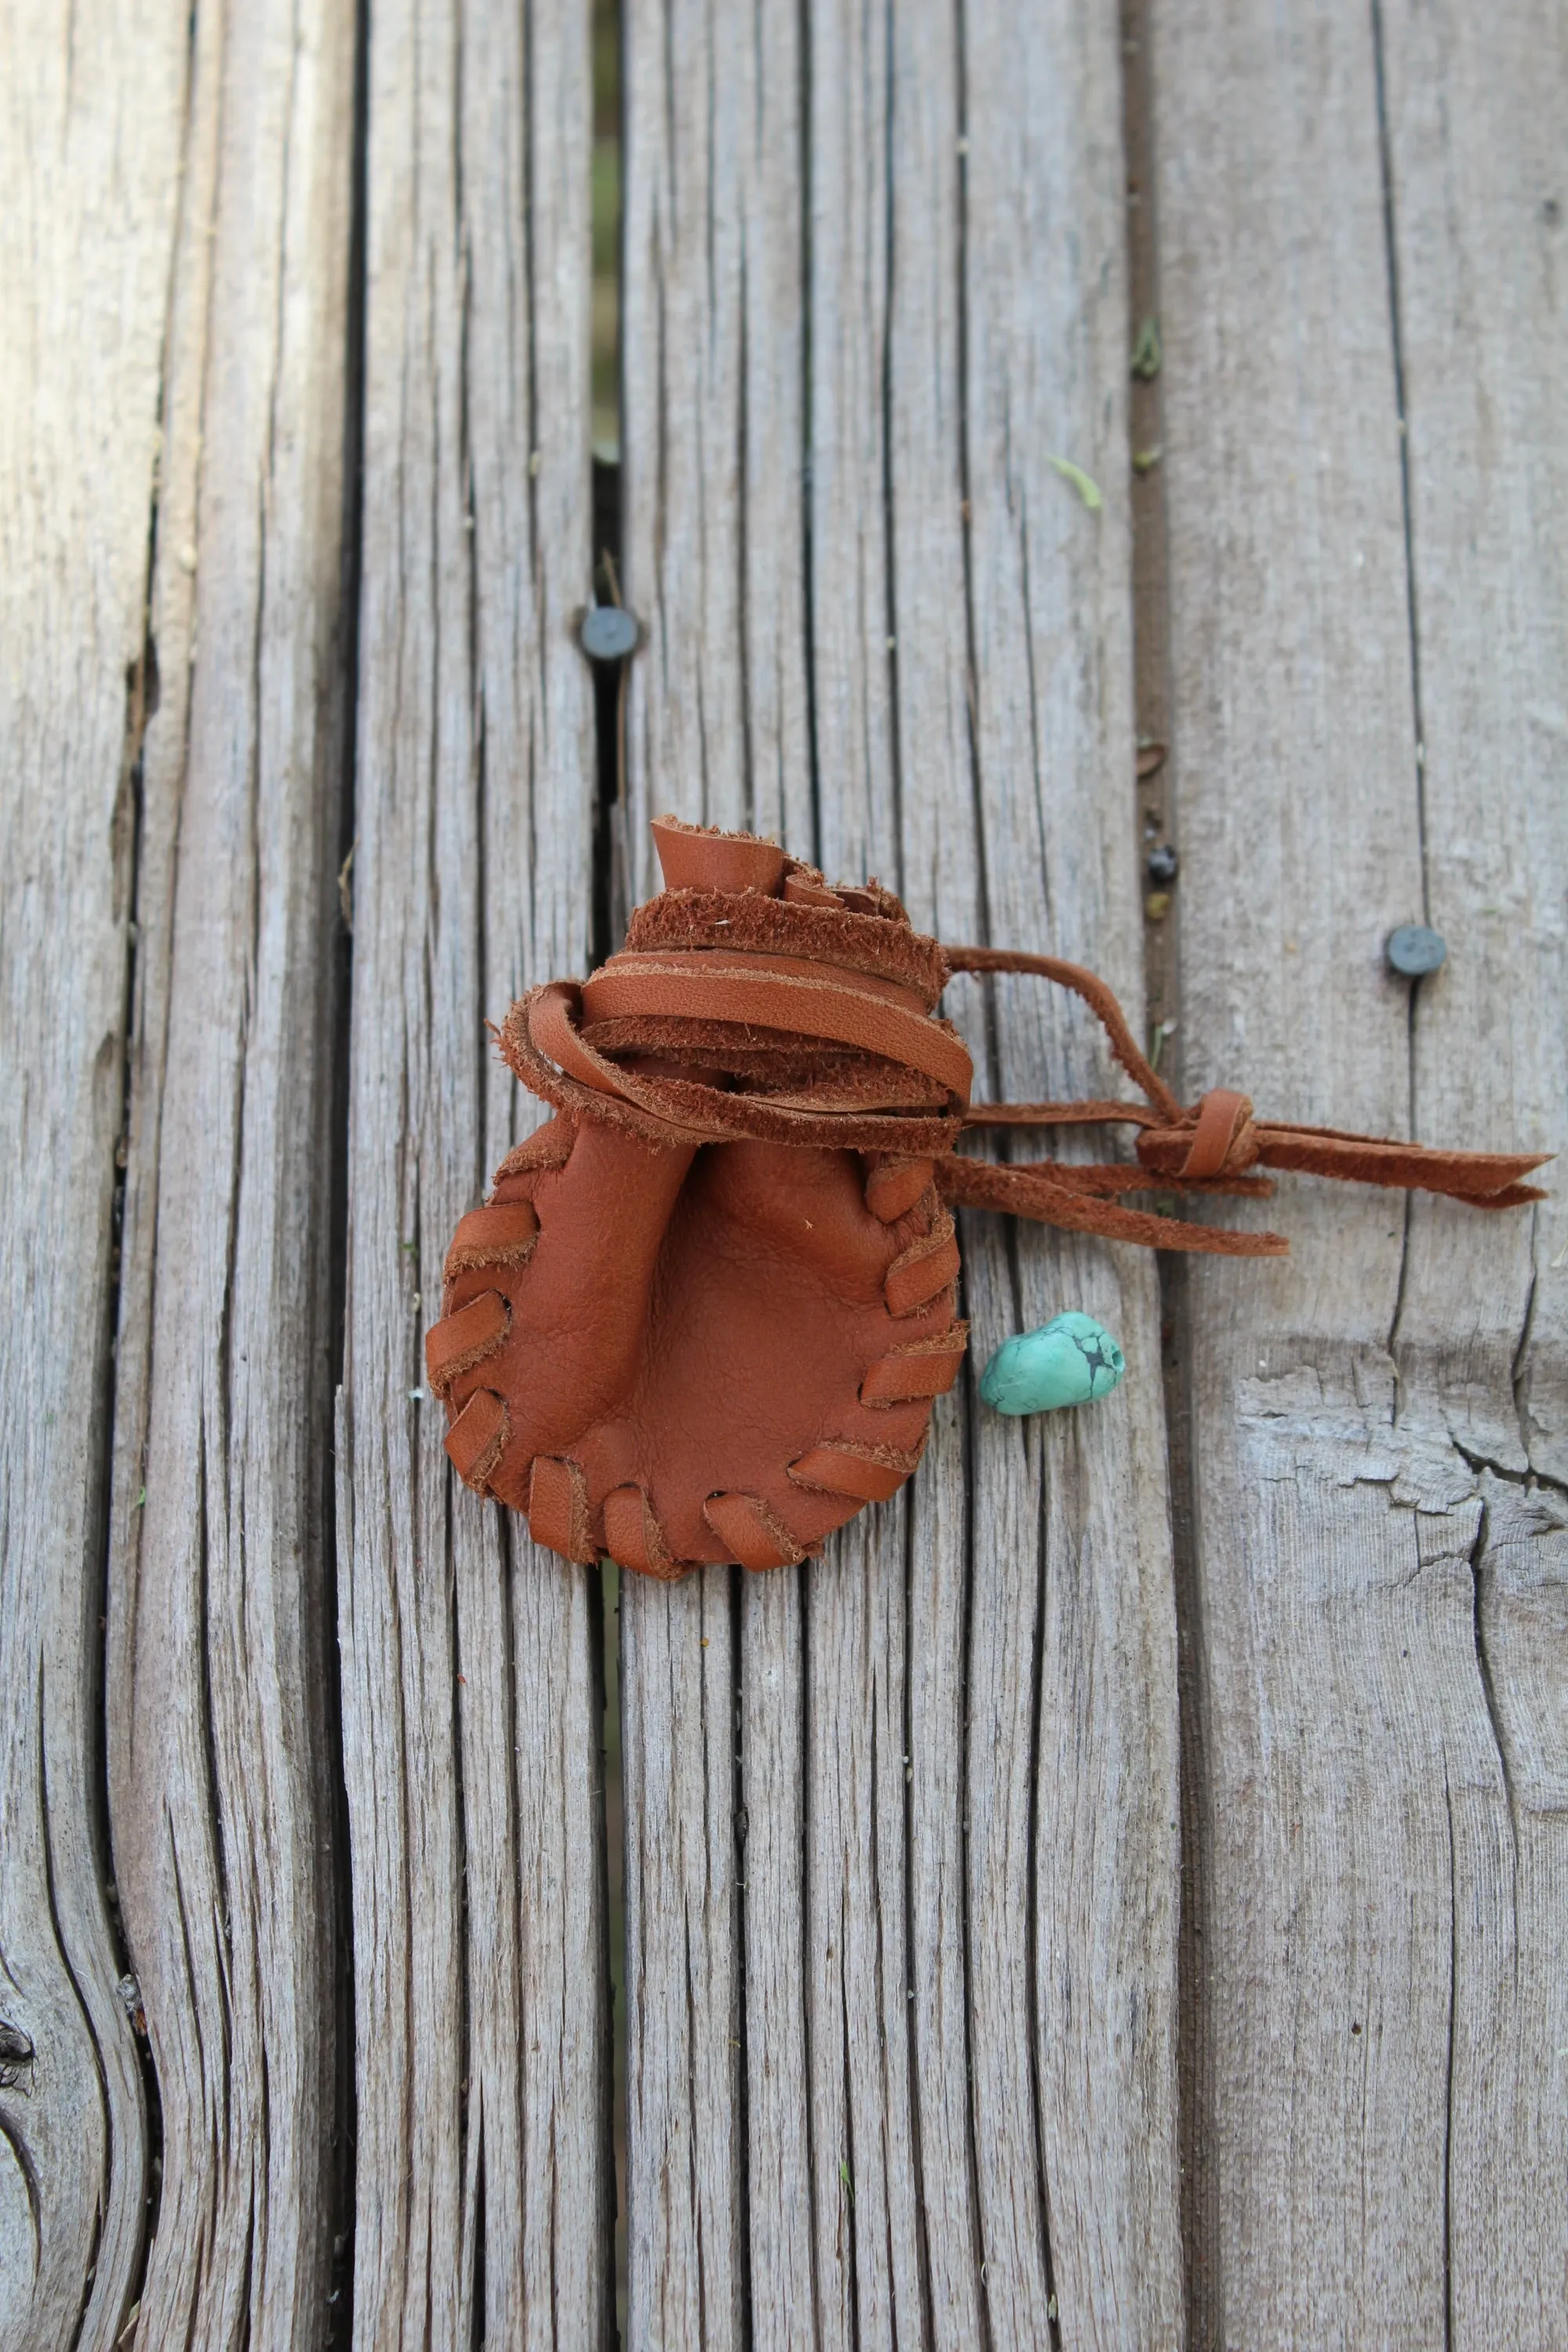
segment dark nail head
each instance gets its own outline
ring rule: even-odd
[[[1416,978],[1436,971],[1446,961],[1447,950],[1443,938],[1435,930],[1424,925],[1406,925],[1393,930],[1386,943],[1387,961],[1392,970],[1402,976]]]
[[[1177,850],[1171,844],[1159,844],[1150,851],[1147,861],[1147,872],[1150,882],[1159,887],[1166,887],[1175,881],[1179,869],[1179,859]]]
[[[638,638],[637,625],[632,614],[618,606],[601,604],[589,607],[583,619],[581,633],[582,650],[593,661],[608,663],[626,659],[635,651]]]

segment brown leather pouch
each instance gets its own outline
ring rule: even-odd
[[[705,1561],[766,1569],[800,1559],[868,1502],[889,1498],[919,1463],[934,1398],[954,1383],[964,1349],[952,1203],[983,1206],[1156,1247],[1247,1255],[1281,1254],[1285,1241],[1122,1207],[1130,1191],[1267,1193],[1262,1166],[1432,1190],[1496,1209],[1542,1197],[1521,1181],[1541,1156],[1446,1153],[1360,1136],[1257,1122],[1246,1097],[1220,1089],[1184,1110],[1140,1052],[1110,991],[1082,969],[1050,958],[942,946],[914,931],[898,900],[877,885],[840,889],[770,843],[661,819],[653,825],[667,889],[633,914],[625,950],[584,982],[549,982],[511,1007],[500,1042],[515,1074],[557,1114],[502,1164],[488,1203],[461,1219],[447,1259],[444,1314],[427,1337],[428,1380],[448,1407],[447,1453],[466,1483],[526,1514],[535,1539],[566,1556],[673,1578]],[[955,970],[1033,971],[1086,1000],[1144,1100],[974,1107],[968,1052],[935,1008],[949,975]],[[954,1153],[966,1126],[1112,1122],[1140,1128],[1135,1162],[998,1164]]]

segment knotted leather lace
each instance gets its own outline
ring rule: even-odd
[[[1220,1087],[1184,1108],[1137,1045],[1115,996],[1095,974],[1058,958],[978,947],[940,947],[868,907],[866,894],[832,895],[814,881],[781,899],[673,889],[637,912],[626,949],[584,982],[551,982],[514,1005],[500,1035],[506,1058],[529,1089],[572,1115],[625,1127],[655,1147],[759,1139],[931,1161],[943,1199],[1156,1248],[1250,1256],[1286,1254],[1283,1236],[1201,1224],[1121,1206],[1120,1195],[1135,1192],[1268,1196],[1264,1168],[1447,1194],[1483,1209],[1507,1209],[1544,1196],[1521,1180],[1551,1155],[1441,1150],[1327,1129],[1258,1120],[1246,1095]],[[956,971],[1035,974],[1076,992],[1102,1023],[1112,1055],[1145,1099],[971,1105],[971,1060],[957,1034],[933,1009],[947,975]],[[997,1163],[954,1151],[967,1129],[1127,1124],[1139,1129],[1135,1161]]]

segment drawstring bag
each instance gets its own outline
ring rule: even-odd
[[[1089,971],[1049,957],[942,945],[915,931],[898,899],[876,884],[837,888],[770,842],[663,819],[652,826],[667,888],[633,913],[625,949],[585,982],[551,982],[513,1005],[500,1038],[509,1066],[557,1114],[503,1161],[489,1202],[461,1218],[446,1261],[444,1314],[427,1336],[428,1381],[448,1409],[447,1454],[467,1484],[526,1516],[534,1540],[577,1562],[600,1559],[668,1580],[706,1562],[768,1569],[801,1560],[868,1503],[889,1498],[919,1464],[934,1398],[952,1387],[963,1353],[955,1202],[1157,1248],[1256,1256],[1285,1253],[1282,1237],[1186,1222],[1121,1204],[1130,1192],[1267,1195],[1266,1168],[1431,1191],[1498,1210],[1543,1197],[1521,1181],[1544,1156],[1447,1152],[1331,1130],[1258,1121],[1245,1095],[1218,1088],[1184,1108],[1139,1050],[1112,993]],[[1093,1010],[1142,1100],[973,1106],[970,1055],[935,1006],[955,971],[1027,971],[1072,990]],[[954,1152],[966,1128],[1115,1123],[1138,1129],[1134,1161],[1002,1165]]]

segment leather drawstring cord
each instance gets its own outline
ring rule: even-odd
[[[1268,1197],[1273,1183],[1250,1172],[1261,1167],[1441,1194],[1497,1211],[1546,1197],[1520,1180],[1552,1156],[1447,1151],[1332,1129],[1256,1120],[1249,1098],[1230,1089],[1211,1089],[1192,1108],[1184,1108],[1136,1045],[1114,994],[1097,976],[1068,961],[1038,955],[974,947],[947,947],[943,951],[952,971],[1034,973],[1078,993],[1100,1020],[1115,1059],[1147,1097],[1145,1104],[1113,1101],[974,1105],[963,1115],[965,1128],[1126,1123],[1140,1127],[1137,1164],[994,1163],[955,1157],[937,1169],[937,1181],[946,1199],[1154,1246],[1237,1255],[1284,1255],[1289,1245],[1281,1235],[1204,1226],[1112,1206],[1107,1196],[1142,1189]]]
[[[1120,1206],[1118,1195],[1137,1191],[1264,1197],[1274,1189],[1260,1168],[1432,1192],[1488,1209],[1508,1209],[1545,1196],[1521,1181],[1551,1155],[1447,1151],[1335,1130],[1258,1121],[1246,1095],[1218,1087],[1185,1108],[1138,1047],[1114,994],[1090,971],[1052,957],[974,947],[939,948],[875,916],[835,904],[830,915],[773,898],[678,889],[637,910],[626,950],[584,982],[552,982],[514,1004],[500,1036],[504,1056],[529,1089],[569,1114],[622,1127],[658,1149],[747,1139],[851,1150],[911,1164],[929,1162],[943,1200],[1156,1248],[1250,1257],[1286,1254],[1283,1236],[1194,1223]],[[1103,1024],[1112,1054],[1146,1100],[969,1105],[970,1059],[956,1032],[932,1008],[949,972],[1036,974],[1076,992]],[[1104,1124],[1138,1127],[1135,1162],[999,1162],[957,1155],[953,1148],[965,1129]]]

